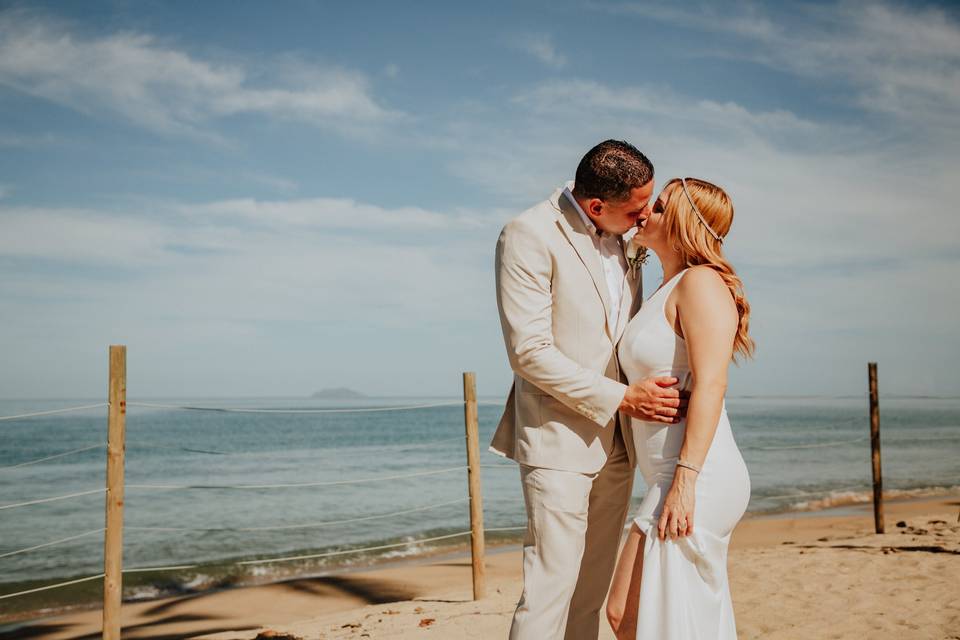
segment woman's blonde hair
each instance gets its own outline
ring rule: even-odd
[[[713,269],[718,273],[731,292],[739,317],[739,324],[734,341],[734,360],[738,354],[752,358],[756,345],[748,333],[750,312],[750,306],[744,294],[742,281],[722,254],[722,241],[729,231],[733,221],[734,209],[730,199],[723,189],[709,182],[694,178],[677,178],[668,182],[665,189],[670,189],[664,208],[664,220],[667,242],[680,253],[687,267],[704,265]]]

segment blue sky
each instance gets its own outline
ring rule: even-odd
[[[705,177],[728,188],[737,214],[726,246],[751,299],[758,358],[732,372],[731,394],[861,394],[868,360],[878,360],[885,393],[960,395],[959,287],[960,115],[960,15],[951,5],[922,3],[500,3],[287,3],[239,2],[0,3],[0,354],[0,397],[77,397],[103,394],[107,344],[128,344],[131,397],[178,395],[304,395],[326,386],[349,386],[371,394],[457,394],[462,370],[477,370],[481,394],[502,395],[510,383],[494,300],[492,265],[495,239],[504,222],[571,177],[582,152],[605,137],[628,139],[652,157],[659,185],[679,174]],[[655,261],[644,274],[650,292],[662,275]]]

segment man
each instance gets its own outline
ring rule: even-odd
[[[500,234],[496,254],[497,301],[509,360],[516,377],[489,450],[519,462],[528,522],[523,551],[523,591],[514,615],[510,633],[511,640],[585,639],[598,637],[601,606],[607,594],[631,494],[635,462],[632,434],[623,431],[627,416],[673,423],[682,409],[675,378],[657,378],[626,385],[616,356],[616,345],[629,318],[635,314],[643,297],[639,272],[627,268],[622,235],[649,215],[654,184],[652,164],[638,149],[625,142],[608,140],[591,149],[579,163],[571,192],[569,186],[510,221]]]

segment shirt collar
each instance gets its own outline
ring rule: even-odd
[[[569,201],[578,213],[583,221],[588,231],[602,238],[607,234],[597,227],[589,217],[582,209],[570,190],[569,185],[563,189],[563,194]]]

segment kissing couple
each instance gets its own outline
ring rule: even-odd
[[[733,205],[725,190],[703,179],[671,178],[655,196],[654,165],[637,148],[623,141],[607,140],[590,149],[579,163],[573,181],[507,223],[498,239],[495,262],[497,301],[507,354],[515,379],[489,450],[518,462],[528,524],[523,542],[523,590],[512,619],[510,640],[598,639],[601,608],[618,639],[681,640],[729,640],[737,637],[727,575],[727,550],[731,532],[746,510],[750,495],[750,476],[730,429],[724,401],[729,363],[736,355],[751,356],[755,345],[748,334],[750,309],[739,278],[721,250],[733,220]],[[657,255],[664,273],[659,287],[644,300],[640,266],[649,250]],[[622,541],[637,466],[648,489]]]

